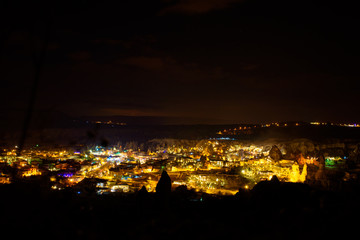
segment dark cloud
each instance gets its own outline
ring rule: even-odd
[[[177,13],[192,14],[200,14],[209,12],[214,10],[218,10],[230,7],[233,3],[241,2],[244,0],[178,0],[173,4],[163,9],[160,13],[161,14]]]
[[[92,41],[93,43],[100,44],[116,45],[124,45],[124,41],[115,39],[107,38],[98,38],[100,39],[96,39]]]
[[[71,59],[74,60],[79,61],[83,61],[90,60],[91,58],[91,53],[88,51],[77,51],[79,52],[70,53],[68,54]]]
[[[184,119],[202,119],[203,123],[262,122],[288,120],[322,120],[327,121],[343,119],[353,120],[359,118],[357,103],[359,84],[358,58],[360,54],[358,32],[354,31],[360,22],[356,12],[343,4],[333,6],[329,3],[322,6],[307,0],[301,2],[253,0],[249,1],[208,0],[150,1],[108,1],[108,2],[87,1],[80,4],[62,2],[56,9],[49,34],[45,31],[43,18],[32,19],[26,9],[9,11],[17,21],[10,25],[3,24],[10,32],[5,37],[2,54],[1,75],[4,91],[1,96],[2,102],[1,109],[25,109],[32,84],[34,69],[34,55],[38,57],[42,44],[48,39],[49,43],[40,78],[36,105],[36,109],[55,109],[74,116],[88,115],[99,116],[124,115],[180,117]]]
[[[121,63],[128,65],[137,67],[142,68],[148,70],[160,70],[164,69],[164,66],[165,64],[163,59],[158,57],[151,57],[139,56],[137,57],[130,57],[121,61]]]

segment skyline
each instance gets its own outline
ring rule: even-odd
[[[118,115],[138,117],[147,116],[170,119],[178,124],[220,124],[261,123],[290,121],[359,123],[360,115],[357,104],[359,84],[358,80],[357,61],[360,51],[358,44],[360,34],[355,30],[359,22],[359,18],[350,3],[325,3],[306,1],[297,2],[277,1],[240,1],[234,0],[218,1],[188,0],[171,1],[123,1],[119,2],[105,1],[99,3],[95,1],[40,3],[4,2],[2,28],[1,65],[2,91],[0,107],[4,125],[9,124],[13,115],[21,118],[26,110],[34,73],[34,61],[41,53],[41,48],[47,43],[46,53],[43,60],[34,108],[35,112],[56,111],[71,116],[109,117]]]

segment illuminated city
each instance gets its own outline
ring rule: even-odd
[[[360,223],[360,110],[359,106],[360,78],[359,64],[360,54],[360,15],[357,1],[219,0],[61,0],[2,0],[0,6],[0,230],[2,238],[18,239],[83,240],[131,239],[154,240],[210,240],[250,239],[259,240],[292,240],[349,239],[357,236]]]
[[[3,184],[11,183],[13,178],[21,178],[25,179],[35,176],[45,175],[51,183],[51,189],[60,190],[70,187],[76,189],[81,193],[81,186],[89,179],[96,180],[96,194],[110,194],[118,192],[136,192],[144,186],[148,192],[154,192],[162,171],[166,170],[172,181],[172,189],[184,185],[193,190],[210,194],[233,195],[240,189],[252,189],[259,181],[270,181],[274,175],[282,182],[310,183],[318,179],[311,175],[317,174],[321,165],[327,169],[337,169],[345,172],[351,160],[346,152],[332,151],[331,147],[337,150],[338,146],[317,146],[311,141],[302,140],[280,143],[281,149],[269,142],[257,144],[224,138],[213,138],[201,140],[158,139],[149,140],[147,150],[135,142],[126,145],[127,149],[121,146],[84,148],[80,151],[62,150],[44,150],[38,145],[28,150],[24,150],[21,156],[17,156],[17,148],[9,149],[3,149],[1,160],[3,167],[1,174]],[[11,175],[5,171],[6,166],[16,169],[16,175]],[[331,148],[323,150],[325,157],[315,153],[318,148]],[[357,151],[357,145],[352,145],[353,151]]]

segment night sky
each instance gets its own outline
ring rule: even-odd
[[[167,0],[93,1],[1,1],[1,41],[0,46],[1,68],[1,85],[0,108],[2,116],[22,116],[28,106],[36,67],[41,66],[40,76],[36,93],[35,111],[58,111],[73,117],[88,116],[112,116],[116,115],[170,117],[172,123],[183,124],[202,123],[206,124],[257,123],[283,121],[360,122],[359,96],[360,84],[359,58],[360,54],[359,13],[354,1],[330,1],[208,0]],[[44,45],[46,49],[45,56],[41,58]]]

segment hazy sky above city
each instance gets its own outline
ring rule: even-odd
[[[230,0],[160,0],[98,1],[15,1],[2,1],[1,14],[1,114],[25,111],[33,82],[37,61],[41,57],[42,47],[48,46],[41,65],[41,73],[36,93],[35,110],[61,111],[70,116],[111,116],[116,115],[170,117],[177,123],[246,123],[301,120],[353,122],[360,120],[359,101],[359,56],[360,52],[359,15],[353,1],[306,1]]]

